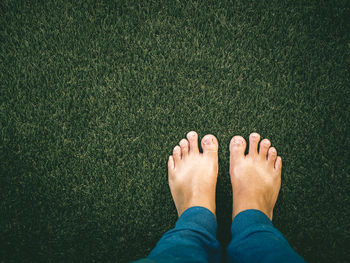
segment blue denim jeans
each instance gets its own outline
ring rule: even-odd
[[[191,207],[184,212],[177,221],[175,228],[165,233],[147,258],[134,261],[138,263],[155,262],[221,262],[222,256],[222,251],[219,243],[216,238],[217,224],[215,217],[212,212],[203,207]],[[288,242],[280,232],[275,228],[270,220],[265,214],[258,210],[250,209],[239,213],[234,219],[231,228],[232,239],[226,250],[226,257],[228,262],[305,262],[291,247]]]

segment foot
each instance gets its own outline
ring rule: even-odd
[[[258,144],[260,140],[260,135],[256,133],[251,133],[249,139],[249,153],[245,156],[246,142],[242,136],[235,136],[231,139],[230,146],[230,174],[233,191],[233,218],[242,211],[249,209],[256,209],[261,211],[267,215],[272,221],[273,213],[273,209],[277,200],[281,184],[281,178],[282,160],[280,156],[277,156],[277,152],[268,139],[261,140],[259,151],[258,153]]]
[[[215,136],[211,135],[204,136],[201,142],[203,153],[199,153],[198,142],[198,136],[196,132],[192,131],[187,134],[187,140],[183,139],[179,142],[180,146],[176,146],[173,150],[173,155],[169,156],[168,165],[168,179],[171,192],[179,217],[187,209],[194,206],[201,206],[207,208],[216,216],[215,194],[218,171],[218,142]]]

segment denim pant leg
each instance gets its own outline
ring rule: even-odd
[[[231,228],[232,239],[227,249],[227,256],[228,262],[276,262],[305,262],[291,247],[281,232],[276,229],[269,218],[261,211],[253,209],[249,209],[241,212],[234,218]]]
[[[197,206],[189,208],[181,215],[176,224],[175,228],[165,233],[146,259],[139,260],[138,263],[147,262],[211,262],[219,263],[221,260],[221,248],[219,243],[216,238],[217,224],[215,216],[206,208]]]

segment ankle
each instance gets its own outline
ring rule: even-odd
[[[246,210],[253,209],[258,210],[262,212],[271,220],[272,220],[273,213],[273,209],[271,209],[264,204],[264,202],[262,202],[256,199],[252,200],[246,200],[241,200],[238,202],[234,202],[233,216],[232,219],[240,213]]]

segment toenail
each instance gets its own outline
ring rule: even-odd
[[[206,145],[212,144],[211,143],[211,138],[206,138],[203,143]]]
[[[254,133],[252,135],[253,138],[258,138],[258,134]]]
[[[240,138],[234,138],[234,142],[233,140],[234,144],[238,145],[243,143],[243,140]]]
[[[195,133],[194,132],[190,132],[189,134],[188,132],[188,136],[191,140],[192,139],[195,137]]]

